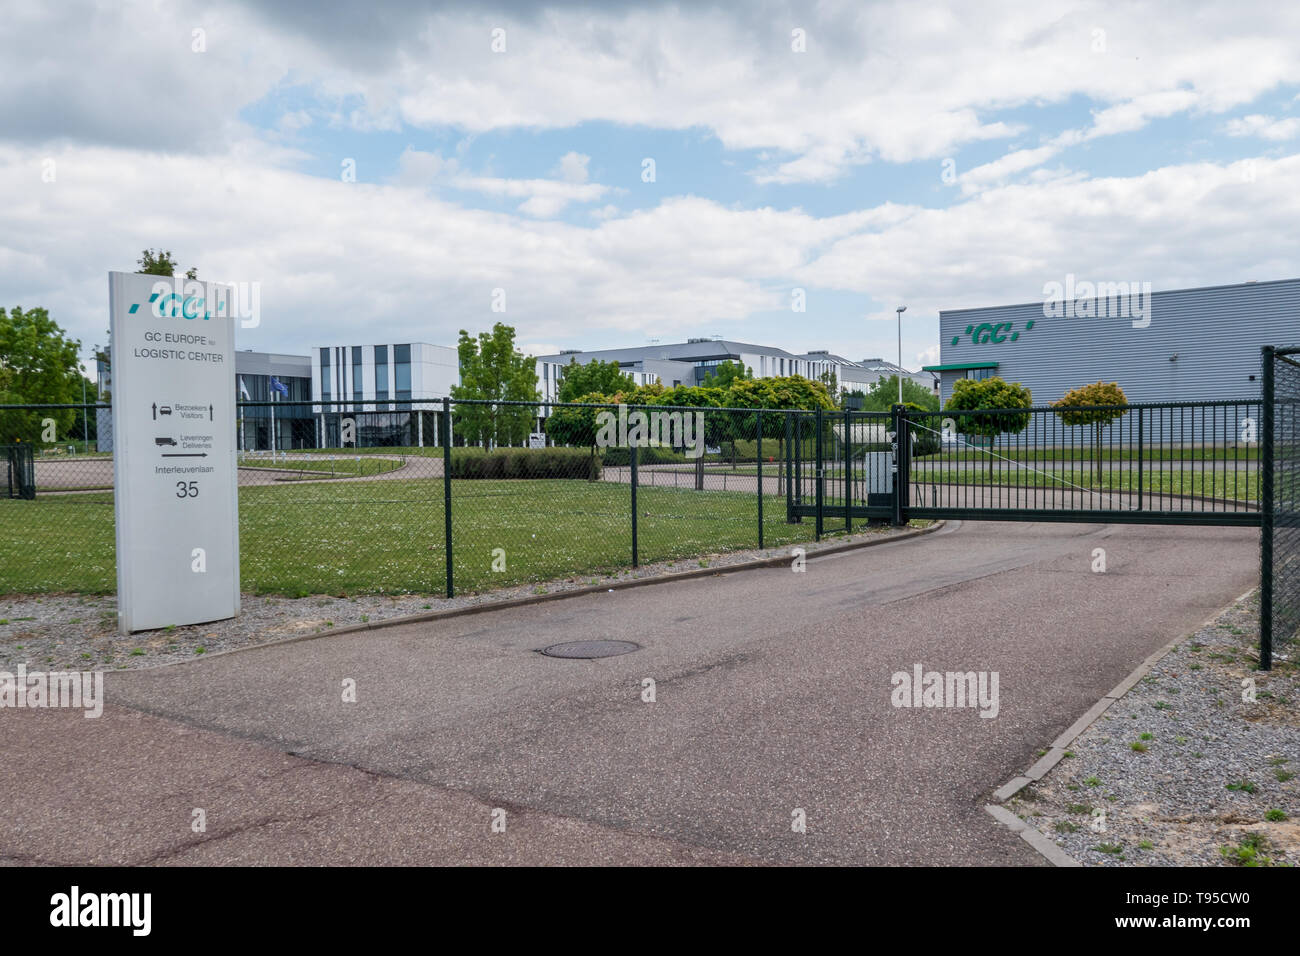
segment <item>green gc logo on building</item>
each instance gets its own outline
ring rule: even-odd
[[[997,323],[983,323],[977,326],[968,324],[963,334],[970,337],[971,344],[983,345],[992,343],[997,344],[1009,341],[1014,342],[1020,337],[1021,331],[1015,329],[1015,322],[1001,322]],[[1023,331],[1027,332],[1033,329],[1036,320],[1026,320]],[[955,347],[961,342],[962,334],[953,337],[950,344]]]

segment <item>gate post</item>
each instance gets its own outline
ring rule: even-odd
[[[815,493],[816,510],[815,523],[815,540],[819,542],[823,529],[824,479],[823,413],[823,409],[819,405],[816,410],[815,419],[816,434],[815,445],[816,461],[814,475],[816,484]]]
[[[844,438],[843,443],[845,467],[844,484],[846,533],[852,533],[852,524],[851,520],[852,512],[853,471],[852,450],[851,425],[850,411],[846,408],[844,412]]]
[[[454,596],[453,553],[452,512],[452,483],[451,479],[452,469],[452,431],[450,398],[444,397],[442,401],[443,411],[442,445],[443,451],[444,491],[444,531],[446,575],[446,592],[448,600]]]
[[[1143,468],[1144,446],[1144,423],[1143,408],[1138,408],[1138,438],[1137,483],[1138,501],[1137,510],[1143,510]]]
[[[1260,669],[1271,670],[1272,656],[1272,630],[1274,591],[1274,464],[1274,407],[1275,391],[1274,368],[1274,346],[1263,346],[1262,350],[1263,396],[1260,427],[1262,431],[1260,490],[1261,530],[1260,635]]]
[[[763,507],[764,481],[765,477],[762,450],[763,427],[762,420],[762,410],[758,409],[756,413],[756,454],[757,492],[758,546],[760,550],[764,548]],[[779,465],[778,467],[778,494],[779,492]]]
[[[638,554],[638,508],[637,499],[639,446],[634,442],[629,442],[630,476],[631,535],[632,565],[633,569],[639,567]]]
[[[895,434],[893,449],[894,468],[893,509],[892,525],[899,526],[906,524],[907,501],[909,476],[910,469],[908,461],[910,437],[906,408],[900,404],[895,404],[892,408],[892,423]]]
[[[801,519],[793,513],[794,500],[793,487],[793,455],[792,442],[794,433],[792,412],[788,411],[785,414],[785,453],[786,485],[787,523],[799,523]]]

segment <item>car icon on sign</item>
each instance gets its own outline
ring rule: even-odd
[[[177,443],[172,437],[155,437],[155,444],[158,446],[171,446],[176,447]]]
[[[172,415],[172,410],[170,406],[163,405],[158,407],[159,414],[164,415]]]

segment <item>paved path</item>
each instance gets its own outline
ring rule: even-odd
[[[376,457],[390,460],[405,460],[404,464],[393,470],[379,474],[332,477],[325,473],[319,478],[296,476],[313,474],[291,466],[277,467],[282,459],[248,459],[238,469],[238,486],[283,485],[288,477],[295,484],[344,483],[383,480],[407,480],[417,478],[441,478],[443,474],[442,458],[421,456],[380,455],[363,457],[366,461]],[[53,459],[36,461],[36,478],[39,495],[87,490],[112,490],[114,479],[112,458],[83,459]],[[287,461],[328,462],[328,456],[291,455]],[[351,460],[352,456],[340,453],[335,458]]]
[[[1036,753],[1169,637],[1187,632],[1253,584],[1257,573],[1257,533],[1246,529],[967,523],[910,541],[810,560],[805,574],[774,568],[606,593],[424,624],[282,645],[147,671],[109,673],[107,714],[97,722],[58,712],[0,712],[9,764],[26,770],[0,779],[0,860],[240,862],[713,862],[951,864],[1039,864],[1038,856],[981,810],[989,792],[1032,763]],[[918,663],[927,669],[999,672],[1000,714],[983,720],[974,710],[893,708],[889,675]],[[590,662],[543,658],[536,648],[585,637],[630,639],[645,646],[634,654]],[[507,811],[507,833],[491,834],[488,815],[497,806]],[[208,833],[188,829],[193,807],[208,811]],[[1089,572],[1097,547],[1107,549],[1108,572]],[[641,701],[642,679],[656,680],[657,702]],[[341,702],[343,680],[356,680],[357,703]],[[807,833],[790,830],[795,808],[807,812]]]

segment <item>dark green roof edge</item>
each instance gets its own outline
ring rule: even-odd
[[[969,363],[954,363],[921,367],[923,371],[937,371],[960,370],[987,368],[997,368],[999,363],[995,362],[973,362]]]

